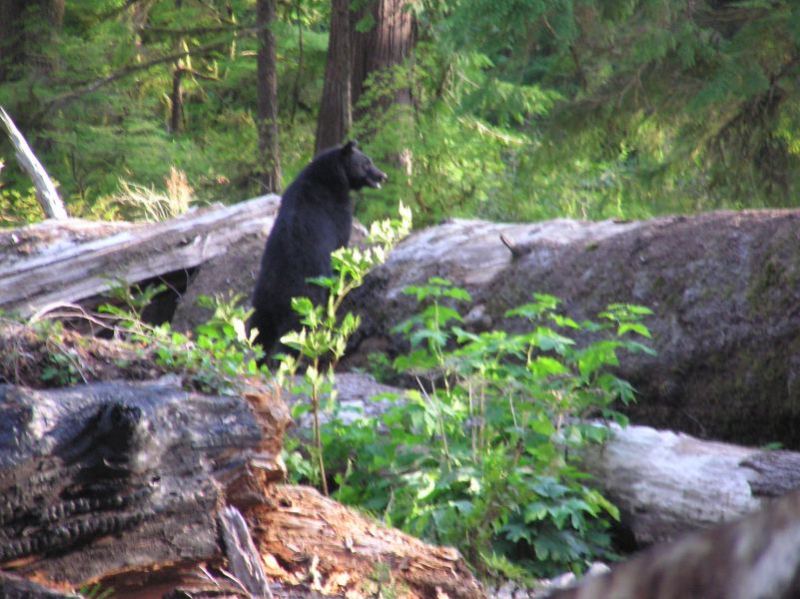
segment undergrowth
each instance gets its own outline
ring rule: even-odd
[[[243,378],[275,376],[283,387],[310,398],[292,408],[295,419],[310,411],[314,422],[313,443],[296,436],[287,438],[283,455],[294,481],[315,484],[342,502],[369,511],[387,523],[434,542],[457,546],[481,575],[516,579],[546,576],[566,570],[580,571],[597,558],[614,559],[608,526],[619,517],[618,511],[593,485],[577,459],[588,444],[605,441],[609,429],[597,421],[627,422],[614,406],[634,401],[634,388],[613,373],[621,352],[652,352],[643,342],[651,335],[643,321],[650,311],[635,305],[612,304],[593,320],[578,321],[563,313],[558,298],[536,293],[530,302],[507,312],[506,317],[519,320],[518,333],[495,331],[475,333],[465,329],[459,308],[472,302],[468,292],[439,277],[405,290],[420,303],[419,312],[397,325],[394,332],[406,336],[411,351],[391,361],[384,356],[371,363],[417,381],[417,387],[402,394],[372,398],[388,403],[378,416],[346,414],[336,400],[334,366],[344,352],[348,337],[359,325],[357,316],[340,314],[343,299],[410,229],[410,212],[401,209],[401,219],[372,224],[372,245],[366,250],[347,248],[333,254],[334,276],[315,280],[329,290],[329,302],[318,307],[301,298],[293,301],[305,328],[281,339],[295,354],[284,357],[275,374],[258,365],[265,356],[244,329],[248,312],[239,306],[241,298],[202,299],[215,313],[190,336],[172,330],[169,324],[151,325],[141,321],[142,308],[160,291],[156,286],[136,295],[123,286],[96,318],[150,357],[163,371],[180,373],[186,385],[206,393],[237,394]],[[60,324],[45,321],[34,324],[35,331],[49,336],[52,356],[41,373],[54,384],[72,384],[87,379],[73,352],[58,341],[64,334]]]

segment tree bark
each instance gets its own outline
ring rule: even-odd
[[[20,387],[0,386],[0,494],[5,498],[0,513],[0,564],[19,575],[41,582],[78,586],[113,574],[119,586],[140,584],[144,573],[161,565],[209,560],[220,563],[223,552],[217,532],[217,517],[224,500],[242,503],[246,488],[284,477],[280,455],[283,431],[290,419],[285,406],[276,398],[258,397],[258,411],[268,410],[272,417],[259,422],[253,407],[240,398],[207,397],[185,392],[168,383],[131,384],[102,383],[52,391],[35,391]],[[261,483],[253,477],[251,462],[257,462]]]
[[[399,174],[408,180],[413,171],[413,157],[409,148],[409,136],[413,133],[415,124],[410,110],[412,103],[411,89],[403,77],[397,78],[396,70],[407,62],[413,49],[416,29],[414,14],[409,8],[411,3],[407,0],[372,0],[358,13],[353,13],[351,24],[353,51],[352,93],[353,120],[358,123],[359,133],[369,139],[380,129],[394,131],[391,143],[395,151],[381,158],[393,166]],[[365,16],[375,24],[366,31],[357,31],[356,24]]]
[[[358,105],[366,90],[391,84],[391,69],[403,64],[410,55],[414,44],[414,23],[413,12],[406,9],[409,0],[372,0],[361,11],[351,14],[351,30],[353,49],[352,98],[354,108],[354,118],[359,119],[367,113],[370,108]],[[411,92],[408,86],[393,87],[389,94],[381,94],[376,104],[384,112],[392,103],[411,104]],[[365,16],[375,24],[366,31],[358,31],[356,26]]]
[[[315,142],[315,154],[345,141],[352,125],[352,110],[351,77],[353,56],[350,35],[350,0],[332,0],[330,32],[323,91],[318,118]]]
[[[176,62],[173,68],[172,77],[171,108],[170,117],[170,132],[174,134],[178,133],[182,130],[183,120],[183,96],[182,81],[184,70],[180,62]]]
[[[258,103],[257,110],[258,142],[260,166],[259,181],[263,192],[281,193],[281,172],[278,137],[278,113],[277,80],[276,45],[274,34],[271,29],[276,19],[276,0],[257,0],[257,22],[259,46],[257,60],[257,91]]]

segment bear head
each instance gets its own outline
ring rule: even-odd
[[[366,186],[379,189],[382,183],[388,179],[387,175],[376,167],[370,158],[359,150],[356,141],[352,140],[344,144],[340,150],[348,182],[350,189],[359,190]]]

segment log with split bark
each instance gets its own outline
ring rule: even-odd
[[[168,380],[154,383],[96,383],[55,390],[39,390],[0,384],[0,586],[5,596],[57,595],[89,584],[115,589],[115,597],[161,596],[180,588],[185,596],[297,596],[313,596],[313,590],[342,593],[374,584],[377,563],[386,568],[384,584],[408,589],[410,597],[432,596],[438,587],[452,597],[479,597],[481,590],[456,551],[428,545],[361,516],[309,490],[273,484],[284,476],[280,456],[283,432],[289,421],[286,405],[272,393],[248,392],[244,397],[210,397],[184,391]],[[267,586],[268,577],[308,590],[299,592]]]

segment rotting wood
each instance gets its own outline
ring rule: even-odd
[[[431,546],[415,538],[360,515],[323,496],[312,488],[273,484],[267,491],[267,502],[248,511],[248,519],[256,523],[253,532],[258,547],[267,564],[267,572],[284,580],[310,583],[313,589],[328,594],[345,594],[355,588],[372,596],[397,594],[401,596],[420,599],[435,596],[470,599],[484,597],[484,591],[469,571],[460,554],[452,548]]]
[[[209,397],[186,392],[167,384],[99,383],[49,391],[38,391],[5,385],[0,390],[0,567],[24,577],[56,586],[77,586],[113,574],[133,572],[138,580],[149,570],[180,562],[220,561],[222,557],[215,518],[227,494],[227,485],[237,483],[250,463],[267,480],[284,476],[279,454],[282,441],[282,427],[266,433],[247,401],[233,397]]]

